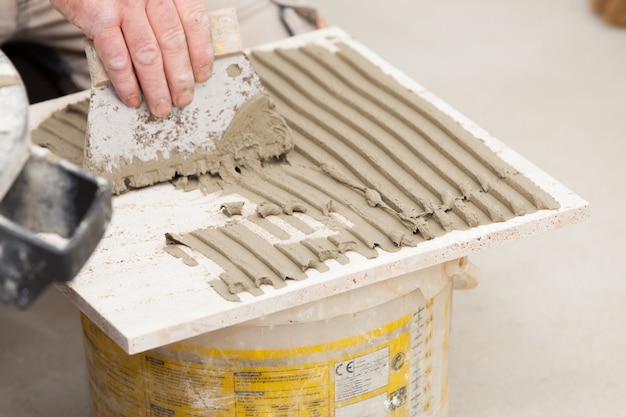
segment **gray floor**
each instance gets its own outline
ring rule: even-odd
[[[329,22],[349,33],[591,203],[593,216],[588,222],[481,253],[471,258],[483,272],[481,285],[471,291],[454,293],[450,362],[451,416],[565,416],[624,415],[626,381],[626,274],[620,260],[625,250],[626,217],[622,215],[626,149],[626,30],[606,26],[589,11],[587,0],[489,0],[433,2],[424,0],[346,1],[316,0]],[[0,416],[89,416],[90,412],[77,311],[60,295],[52,289],[29,310],[21,313],[10,307],[0,306]]]

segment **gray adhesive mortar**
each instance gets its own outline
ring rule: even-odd
[[[467,229],[495,222],[502,222],[543,209],[556,210],[560,206],[555,199],[501,159],[481,141],[468,132],[449,116],[401,84],[348,45],[338,43],[336,52],[317,45],[252,51],[250,59],[275,104],[264,107],[287,119],[295,148],[282,157],[264,161],[244,155],[222,159],[212,175],[177,180],[182,191],[198,188],[208,193],[220,190],[245,197],[259,208],[248,218],[274,239],[266,239],[241,222],[242,216],[234,212],[226,225],[181,233],[175,230],[162,230],[168,236],[166,250],[190,267],[197,265],[196,257],[208,257],[226,271],[211,285],[226,299],[238,301],[237,292],[263,293],[261,285],[286,286],[285,281],[306,279],[309,267],[323,272],[329,268],[323,261],[330,259],[343,263],[348,262],[345,252],[354,250],[370,260],[378,255],[377,248],[390,252],[442,236],[450,231]],[[79,128],[89,106],[82,103],[57,112],[33,133],[33,140],[70,159],[79,159],[74,144],[82,142],[85,132]],[[279,243],[289,238],[273,219],[287,223],[305,237],[296,242]],[[319,238],[307,223],[307,218],[323,223],[336,233]],[[234,139],[252,142],[258,138],[245,134],[245,129]],[[175,248],[181,246],[193,249],[192,254]],[[263,127],[266,134],[272,133],[271,123]]]

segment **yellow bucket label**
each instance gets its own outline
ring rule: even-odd
[[[93,323],[83,315],[84,336],[94,415],[105,417],[138,416],[241,417],[388,417],[409,417],[424,415],[446,394],[447,382],[441,392],[433,393],[433,321],[437,318],[430,299],[416,311],[374,330],[328,343],[284,349],[260,350],[224,350],[180,343],[136,355],[127,355]]]

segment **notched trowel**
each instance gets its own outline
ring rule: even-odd
[[[276,110],[262,83],[242,49],[235,8],[209,12],[215,60],[211,78],[206,83],[196,84],[193,103],[184,108],[174,108],[167,118],[158,118],[152,115],[144,101],[139,108],[126,107],[118,98],[100,60],[90,43],[86,48],[92,81],[91,97],[85,146],[85,168],[111,181],[113,192],[119,194],[129,189],[143,187],[169,180],[177,176],[200,175],[208,172],[216,173],[223,167],[253,160],[263,161],[287,153],[293,146],[289,129],[285,121]]]

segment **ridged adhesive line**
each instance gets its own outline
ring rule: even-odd
[[[218,174],[181,180],[181,189],[199,188],[208,193],[218,190],[241,195],[257,206],[257,213],[245,217],[234,214],[225,226],[178,234],[168,230],[168,244],[186,246],[194,250],[168,251],[191,267],[204,257],[222,268],[220,280],[209,283],[227,299],[236,301],[241,291],[262,295],[262,285],[285,286],[288,279],[305,279],[308,268],[316,268],[322,273],[327,270],[326,260],[333,259],[342,264],[351,261],[346,252],[357,252],[366,260],[378,256],[378,251],[397,251],[443,235],[452,230],[464,230],[484,224],[504,221],[541,209],[557,209],[558,202],[507,164],[479,140],[431,103],[409,90],[349,46],[339,43],[335,52],[317,45],[252,52],[249,58],[293,133],[294,150],[276,160],[243,164],[233,160],[222,164]],[[80,129],[86,118],[85,105],[69,106],[65,113],[44,122],[38,134],[53,151],[76,153],[74,144],[64,143],[63,129]]]

